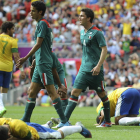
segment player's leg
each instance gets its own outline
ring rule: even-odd
[[[81,93],[83,89],[84,91],[87,87],[86,80],[86,74],[82,72],[79,72],[77,76],[76,77],[74,85],[74,89],[72,90],[71,95],[69,99],[68,104],[65,111],[65,115],[67,119],[68,121],[70,117],[78,102],[78,97]]]
[[[76,125],[74,126],[65,126],[57,130],[61,133],[62,137],[63,138],[64,138],[69,135],[76,133],[80,133],[82,135],[86,138],[92,138],[92,135],[89,130],[84,127],[82,123],[76,123]]]
[[[8,91],[11,78],[11,76],[12,72],[8,72],[0,71],[0,117],[2,117],[6,112],[6,108],[4,107],[3,100],[3,96],[6,95],[7,97],[7,93]]]
[[[104,109],[104,117],[105,121],[101,124],[104,124],[104,128],[106,126],[110,127],[108,126],[111,126],[110,115],[110,103],[108,98],[106,94],[105,87],[104,78],[103,71],[100,71],[99,75],[95,76],[93,76],[93,83],[94,81],[93,85],[94,91],[95,89],[97,93],[103,103]],[[92,89],[91,86],[90,88]]]
[[[116,124],[123,125],[138,125],[140,122],[140,117],[137,117],[137,116],[139,113],[140,97],[140,95],[138,91],[138,90],[132,88],[128,89],[125,91],[124,96],[126,96],[127,99],[124,99],[123,105],[126,105],[127,107],[127,104],[130,104],[130,106],[126,108],[130,110],[129,111],[127,114],[128,115],[123,115],[115,117],[115,120]],[[125,108],[124,108],[125,111],[127,109]]]
[[[55,90],[54,84],[52,72],[52,67],[49,67],[49,65],[44,64],[42,65],[36,66],[38,69],[41,80],[43,83],[43,84],[45,87],[48,93],[48,94],[52,100],[53,104],[54,107],[59,116],[62,123],[68,125],[68,123],[66,123],[67,121],[63,111],[61,101],[58,94],[56,92],[56,88]]]
[[[31,82],[31,85],[28,90],[28,95],[29,93],[28,98],[26,102],[26,105],[24,114],[21,120],[23,120],[25,122],[30,122],[30,117],[31,119],[32,112],[35,106],[36,102],[36,97],[39,92],[41,89],[40,84],[38,83]]]

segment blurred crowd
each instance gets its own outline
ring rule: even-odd
[[[81,58],[82,54],[80,39],[80,30],[84,28],[79,25],[78,18],[81,9],[86,7],[90,8],[94,11],[95,15],[94,24],[99,28],[100,28],[105,36],[107,42],[108,54],[109,57],[114,57],[114,55],[120,56],[131,51],[131,49],[140,49],[140,0],[81,0],[73,0],[75,1],[64,0],[59,2],[55,2],[53,6],[48,6],[44,17],[48,20],[53,30],[54,37],[53,44],[53,49],[57,54],[59,58],[63,57],[64,58]],[[11,0],[3,1],[5,0],[0,0],[0,24],[5,21],[10,20],[14,22],[16,27],[15,36],[18,40],[19,43],[32,43],[33,45],[34,39],[34,34],[36,25],[36,21],[33,21],[30,16],[30,4],[31,4],[30,0],[15,0],[9,1]],[[47,6],[46,0],[45,1]]]

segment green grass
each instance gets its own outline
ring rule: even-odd
[[[87,128],[91,131],[93,140],[140,140],[140,127],[138,126],[113,126],[110,128],[97,128],[93,125],[97,122],[95,120],[97,115],[96,112],[96,108],[90,107],[85,107],[81,108],[77,107],[76,108],[73,113],[70,120],[72,124],[74,124],[78,121],[81,121],[85,126]],[[41,107],[37,106],[37,108],[36,106],[32,115],[31,122],[40,123],[38,124],[43,124],[50,120],[51,117],[58,117],[53,107]],[[4,117],[9,117],[15,119],[20,119],[22,116],[24,112],[24,106],[8,106],[6,107],[8,111],[5,115]],[[68,136],[64,139],[73,140],[79,140],[84,139],[84,137],[77,133],[70,136]],[[112,122],[114,122],[114,118],[112,118]]]

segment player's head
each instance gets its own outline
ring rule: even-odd
[[[102,116],[98,115],[96,119],[96,123],[99,124],[100,120],[100,117]]]
[[[5,22],[2,24],[2,33],[5,33],[9,35],[9,36],[13,36],[14,30],[14,23],[9,21]]]
[[[94,13],[91,9],[87,8],[85,8],[81,10],[79,17],[79,19],[81,23],[81,25],[84,25],[84,23],[88,22],[92,23],[94,18]]]
[[[102,107],[101,107],[98,113],[98,115],[96,119],[97,124],[99,124],[101,116],[101,110],[102,112],[104,108]]]
[[[0,126],[0,139],[3,140],[7,140],[10,136],[8,126],[7,128],[4,124],[3,126]]]
[[[36,20],[42,16],[44,16],[46,10],[46,6],[44,2],[40,1],[34,1],[36,2],[32,2],[31,5],[31,17]]]

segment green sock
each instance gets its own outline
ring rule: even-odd
[[[30,117],[31,119],[32,112],[35,106],[36,100],[36,98],[28,98],[26,104],[25,111],[23,116],[21,120],[23,120],[25,122],[30,122]]]
[[[110,119],[110,102],[107,96],[105,94],[105,97],[101,98],[102,102],[103,102],[104,110],[104,117],[106,122],[111,122]]]
[[[78,97],[71,95],[69,99],[68,104],[65,111],[65,115],[68,121],[70,117],[78,102]]]
[[[57,111],[57,115],[58,114],[60,119],[62,123],[66,123],[67,121],[65,116],[63,110],[60,98],[55,98],[57,99],[53,100],[53,104],[56,111]]]
[[[64,98],[61,98],[62,107],[63,109],[63,111],[64,113],[67,106],[68,102],[68,99]]]

